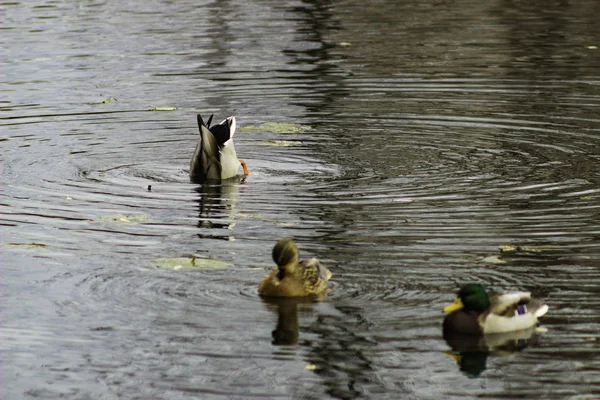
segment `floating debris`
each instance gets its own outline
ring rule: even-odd
[[[133,224],[147,222],[149,218],[145,215],[128,215],[116,214],[107,215],[98,217],[92,222],[101,223],[106,223],[127,224]]]
[[[159,258],[151,262],[152,265],[158,268],[163,268],[175,270],[197,268],[228,268],[233,266],[233,264],[214,259],[202,257],[198,255],[194,255],[191,257]]]
[[[503,246],[499,246],[500,253],[501,252],[514,252],[519,250],[520,248],[519,246],[507,245],[501,245]]]
[[[541,253],[547,251],[555,251],[559,249],[559,246],[545,245],[503,245],[498,247],[501,253],[514,253],[518,252],[529,253]]]
[[[303,145],[301,141],[275,140],[271,140],[267,142],[271,145],[279,147],[287,147]]]
[[[305,365],[305,369],[308,370],[312,371],[316,369],[317,368],[315,364],[309,362]]]
[[[155,106],[151,105],[149,111],[160,111],[158,112],[165,111],[173,111],[178,109],[176,107],[162,106]]]
[[[5,246],[11,248],[23,249],[28,250],[44,250],[48,247],[46,244],[40,243],[33,242],[29,243],[6,243]]]
[[[283,134],[286,133],[300,133],[305,132],[311,129],[310,127],[302,125],[291,123],[285,123],[269,122],[262,125],[254,126],[251,125],[240,128],[241,131],[246,132],[266,132]]]
[[[505,264],[508,262],[499,258],[499,256],[495,255],[491,255],[493,256],[489,256],[482,259],[482,262],[492,264]]]

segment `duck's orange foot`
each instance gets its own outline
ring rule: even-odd
[[[245,161],[240,159],[239,161],[243,169],[244,175],[244,176],[248,176],[249,175],[249,171],[248,169]]]

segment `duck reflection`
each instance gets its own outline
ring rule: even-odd
[[[271,309],[276,310],[278,316],[276,328],[272,332],[272,345],[294,345],[298,343],[299,334],[298,321],[299,310],[309,316],[312,312],[312,307],[313,299],[306,297],[290,297],[286,298],[262,298],[266,305]]]
[[[200,195],[199,204],[199,217],[198,226],[202,231],[197,235],[202,238],[216,238],[226,240],[233,240],[232,229],[235,224],[234,220],[235,212],[235,200],[239,190],[237,182],[223,182],[219,183],[211,184],[206,183],[201,185],[195,189]]]
[[[455,359],[461,371],[470,377],[475,378],[479,376],[486,368],[486,364],[488,356],[494,356],[499,357],[508,356],[516,352],[520,351],[533,344],[537,343],[539,337],[536,328],[533,327],[526,330],[478,336],[456,333],[444,333],[444,338],[446,342],[452,349],[444,354]]]

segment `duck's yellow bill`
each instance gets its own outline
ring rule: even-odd
[[[451,304],[445,307],[443,310],[444,313],[449,313],[458,310],[462,309],[465,306],[460,298],[456,298],[456,300]]]
[[[463,357],[462,355],[458,354],[456,354],[450,351],[446,351],[444,354],[449,357],[454,359],[458,365],[462,361]]]

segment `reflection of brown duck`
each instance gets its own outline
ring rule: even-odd
[[[316,296],[323,295],[327,290],[327,282],[330,278],[332,274],[328,269],[321,265],[319,261],[315,258],[308,260],[300,260],[297,246],[291,238],[285,238],[278,241],[273,248],[272,255],[277,267],[272,270],[263,280],[260,284],[258,290],[259,295],[265,297],[287,297]]]
[[[482,286],[477,284],[469,284],[462,286],[454,303],[444,308],[444,312],[451,313],[444,318],[443,328],[445,334],[449,332],[479,335],[494,333],[502,333],[523,330],[536,325],[538,318],[544,315],[548,310],[548,306],[539,301],[532,298],[530,292],[521,292],[501,294],[488,294]]]
[[[299,335],[298,324],[298,311],[296,303],[283,302],[278,308],[278,319],[276,328],[272,332],[273,344],[278,345],[292,345],[297,344]]]
[[[292,345],[297,344],[299,335],[299,321],[298,314],[300,309],[312,311],[312,304],[314,300],[308,297],[263,297],[265,303],[276,307],[278,318],[276,328],[272,331],[273,345]]]

